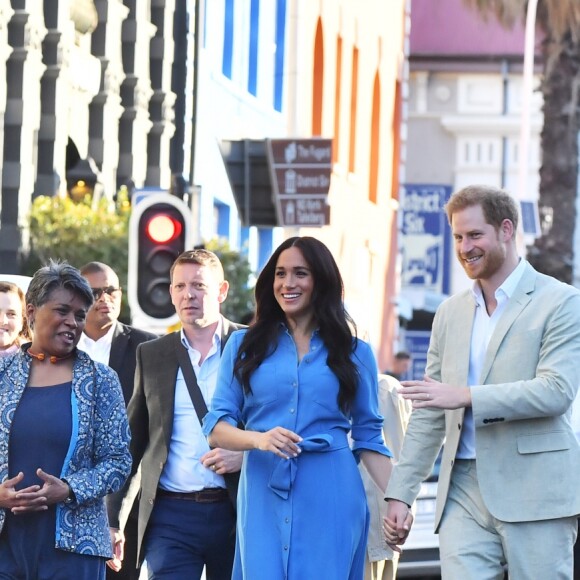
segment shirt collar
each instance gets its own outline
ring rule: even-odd
[[[523,275],[526,268],[527,262],[526,260],[520,258],[517,266],[497,289],[495,293],[496,300],[502,293],[508,300],[513,295]],[[472,290],[472,294],[476,303],[480,303],[483,299],[483,295],[481,287],[477,280],[473,282]]]
[[[85,342],[97,344],[102,345],[106,344],[111,345],[113,336],[116,326],[116,321],[110,327],[106,334],[96,340],[94,340],[91,338],[83,331],[81,335],[81,339]]]
[[[223,324],[222,318],[220,315],[216,329],[214,333],[212,341],[217,350],[221,350],[221,340]],[[185,334],[183,328],[181,328],[180,333],[180,338],[183,345],[188,351],[195,350],[189,343]]]

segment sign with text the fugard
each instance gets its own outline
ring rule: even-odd
[[[332,139],[312,138],[308,139],[266,139],[273,189],[277,210],[279,226],[299,226],[312,227],[328,225],[330,221],[330,207],[327,200],[331,180],[332,166]]]

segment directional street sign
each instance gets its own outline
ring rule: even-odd
[[[267,139],[267,148],[279,224],[285,226],[323,226],[330,224],[330,207],[327,202],[332,170],[332,139],[313,138],[311,139]]]
[[[285,195],[285,198],[280,200],[282,222],[287,226],[302,226],[307,227],[328,225],[330,221],[330,207],[327,203],[325,196],[318,199],[310,196],[291,198]]]

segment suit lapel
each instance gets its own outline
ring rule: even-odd
[[[514,293],[509,300],[505,310],[501,316],[489,343],[480,379],[483,385],[486,381],[498,351],[506,335],[513,324],[531,300],[531,295],[535,286],[536,272],[528,265]]]
[[[180,331],[170,334],[172,340],[168,341],[163,349],[159,350],[157,366],[158,372],[157,379],[159,387],[160,407],[161,418],[167,449],[169,449],[173,427],[174,416],[175,396],[176,381],[179,368],[176,352],[176,348],[180,345]]]
[[[109,366],[115,370],[120,375],[123,368],[123,360],[125,359],[126,353],[129,343],[129,337],[130,331],[119,323],[116,323],[115,329],[112,340],[109,361]]]
[[[452,315],[449,319],[449,329],[447,335],[447,341],[454,359],[453,372],[453,377],[445,377],[444,382],[463,384],[467,384],[468,380],[471,338],[474,320],[475,310],[476,305],[471,292],[466,292],[463,298],[454,306]]]

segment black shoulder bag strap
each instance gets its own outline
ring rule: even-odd
[[[208,411],[208,409],[200,389],[186,348],[181,342],[179,333],[176,333],[177,341],[177,347],[176,347],[178,362],[183,374],[189,394],[198,417],[201,424]]]
[[[181,333],[175,332],[176,342],[176,351],[179,365],[182,371],[187,387],[188,391],[197,415],[201,424],[203,424],[203,419],[207,413],[208,409],[199,387],[187,349],[181,342]],[[227,473],[223,475],[234,509],[236,506],[236,501],[239,478],[239,472],[234,473]]]

